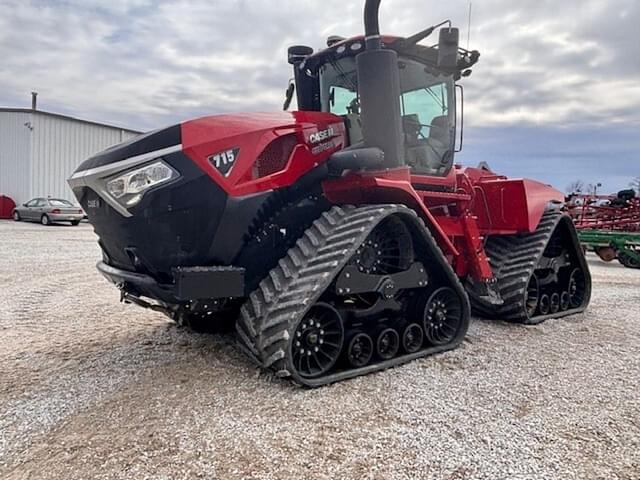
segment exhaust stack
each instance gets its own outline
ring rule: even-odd
[[[383,168],[396,168],[405,165],[404,150],[404,138],[403,134],[400,104],[400,87],[397,52],[391,50],[383,49],[379,28],[379,7],[382,0],[366,0],[364,12],[365,36],[366,49],[356,57],[362,126],[365,146],[380,148],[384,153]]]

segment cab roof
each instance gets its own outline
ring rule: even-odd
[[[470,51],[460,48],[457,68],[445,70],[437,66],[438,52],[438,45],[428,46],[417,44],[406,45],[406,38],[387,35],[382,35],[382,47],[396,51],[400,56],[414,59],[444,73],[453,74],[458,80],[462,71],[468,69],[477,63],[480,55],[478,51]],[[300,64],[299,69],[315,75],[321,66],[327,63],[336,61],[346,57],[353,57],[365,50],[365,41],[364,36],[360,35],[332,43],[326,48],[310,55]]]

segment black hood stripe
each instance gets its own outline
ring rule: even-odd
[[[123,143],[114,146],[97,154],[83,162],[76,170],[76,172],[92,169],[155,151],[181,144],[181,125],[178,124],[170,127],[149,132],[133,138]]]

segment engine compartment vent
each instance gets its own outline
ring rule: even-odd
[[[298,142],[296,134],[292,133],[278,137],[270,143],[267,146],[258,157],[253,167],[253,178],[255,179],[264,177],[272,174],[284,169],[294,149]]]

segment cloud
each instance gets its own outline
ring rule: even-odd
[[[342,1],[281,0],[277,1],[205,0],[165,2],[154,0],[68,0],[55,2],[14,0],[0,0],[3,14],[0,18],[0,104],[11,106],[27,105],[30,90],[38,90],[40,108],[147,130],[203,114],[280,109],[291,70],[286,61],[286,48],[293,44],[308,44],[320,49],[329,34],[348,36],[362,32],[362,0]],[[504,0],[475,0],[470,44],[483,54],[471,78],[465,79],[466,99],[467,151],[473,151],[472,159],[498,152],[507,145],[516,147],[515,157],[532,158],[537,143],[555,142],[560,157],[576,163],[575,151],[594,159],[593,149],[581,150],[581,145],[589,144],[595,131],[607,151],[635,157],[620,167],[630,176],[638,175],[637,132],[640,125],[640,44],[636,40],[640,3],[636,0],[582,0],[519,2]],[[382,30],[407,35],[448,17],[461,27],[465,44],[468,1],[384,0],[381,10]],[[490,133],[490,140],[478,132]]]

